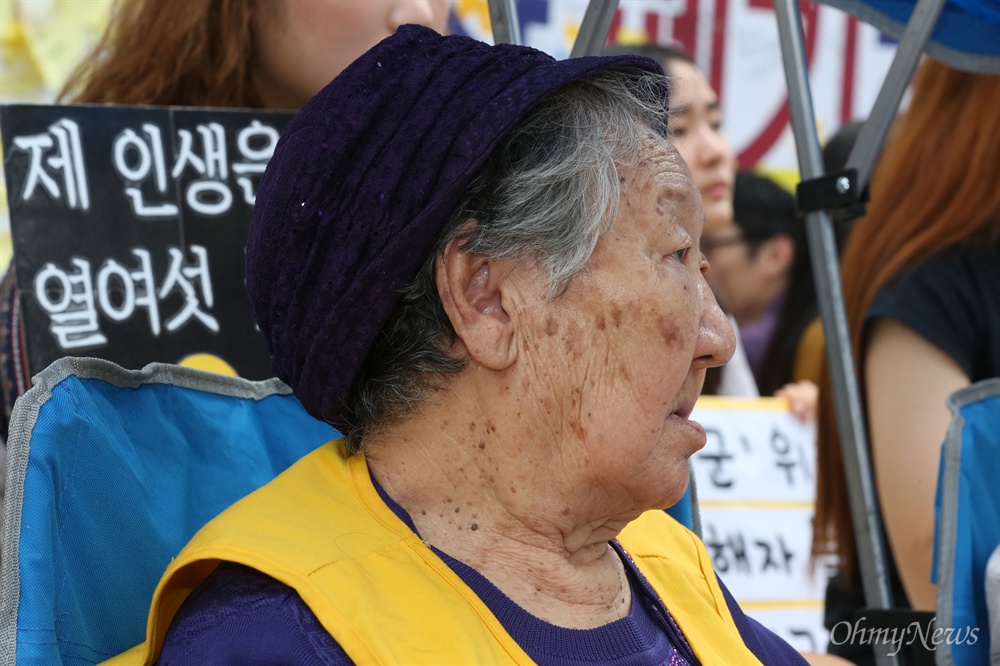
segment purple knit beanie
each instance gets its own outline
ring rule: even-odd
[[[291,387],[308,412],[347,433],[354,422],[346,402],[368,352],[397,303],[399,290],[415,278],[471,179],[510,130],[538,104],[569,83],[610,69],[635,68],[661,73],[654,60],[637,56],[589,57],[559,61],[533,48],[504,44],[494,46],[462,36],[442,36],[425,27],[407,25],[360,57],[305,105],[283,132],[259,186],[247,248],[246,284],[254,315],[268,345],[274,373]]]

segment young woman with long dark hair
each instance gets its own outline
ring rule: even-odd
[[[1000,187],[1000,127],[995,114],[1000,105],[1000,76],[962,72],[927,58],[917,73],[911,105],[896,123],[873,175],[867,215],[855,223],[842,263],[843,290],[856,369],[863,398],[877,494],[890,554],[889,567],[902,584],[894,604],[927,611],[935,607],[935,588],[930,582],[934,529],[934,500],[941,444],[951,417],[945,399],[955,390],[979,380],[1000,375]],[[821,389],[818,429],[818,481],[813,555],[837,554],[846,586],[830,588],[827,620],[854,618],[852,606],[861,600],[847,487],[830,391]],[[828,386],[829,368],[823,367],[824,387]]]

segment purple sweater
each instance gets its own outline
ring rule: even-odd
[[[285,664],[299,666],[339,666],[353,663],[293,589],[255,570],[233,563],[223,563],[186,600],[171,623],[158,664],[166,666],[245,666]],[[541,666],[565,666],[576,664],[627,666],[696,666],[698,662],[676,624],[636,566],[616,542],[610,542],[625,564],[634,598],[629,616],[590,631],[567,629],[548,624],[520,608],[481,574],[439,550],[434,550],[481,599],[525,652]],[[764,664],[805,664],[799,654],[773,633],[744,615],[723,585],[723,592],[745,643]],[[376,488],[386,505],[416,533],[410,516],[376,484]]]

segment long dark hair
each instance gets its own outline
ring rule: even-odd
[[[252,85],[251,72],[253,44],[252,25],[255,12],[264,10],[266,3],[261,0],[183,0],[175,3],[162,0],[116,0],[106,29],[94,51],[74,70],[59,96],[61,102],[232,107],[260,107],[261,103]]]
[[[919,68],[909,109],[898,119],[872,177],[869,213],[857,222],[850,236],[842,263],[843,290],[856,371],[864,395],[862,328],[867,310],[880,289],[896,274],[952,247],[973,243],[1000,244],[1000,123],[996,123],[996,110],[1000,108],[1000,76],[959,71],[928,58]],[[829,382],[829,370],[824,358],[819,407],[817,493],[812,555],[837,554],[842,568],[849,572],[855,547],[848,493]]]

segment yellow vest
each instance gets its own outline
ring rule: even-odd
[[[257,569],[295,589],[330,634],[356,664],[533,664],[475,593],[444,562],[385,505],[375,490],[363,456],[346,457],[339,443],[331,442],[302,459],[273,481],[236,504],[200,530],[168,568],[155,591],[148,622],[146,642],[109,661],[113,666],[153,663],[158,656],[170,623],[185,598],[223,561],[236,562]],[[675,619],[699,660],[706,666],[760,663],[743,643],[712,570],[709,555],[699,539],[661,511],[650,511],[631,523],[618,538]]]

